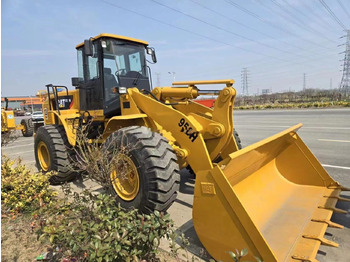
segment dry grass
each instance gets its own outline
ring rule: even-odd
[[[96,140],[92,140],[88,137],[90,125],[90,123],[76,131],[76,144],[73,150],[74,152],[72,160],[74,169],[83,174],[100,185],[109,193],[113,192],[110,174],[115,170],[118,179],[128,179],[128,176],[131,171],[130,166],[124,156],[130,156],[130,152],[138,147],[139,144],[115,147],[114,144],[107,146],[103,146],[106,144],[99,144],[99,140],[102,140],[102,135],[98,135]],[[119,138],[122,141],[128,139],[123,136]]]
[[[11,143],[16,140],[20,135],[18,134],[20,133],[15,130],[12,130],[5,132],[1,134],[1,146],[5,146]]]

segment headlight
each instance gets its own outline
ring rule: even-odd
[[[127,88],[125,87],[119,87],[118,89],[118,93],[121,94],[126,94],[127,92]]]

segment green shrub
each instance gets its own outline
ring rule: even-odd
[[[137,261],[141,259],[152,259],[155,255],[160,242],[160,239],[164,237],[171,241],[173,246],[175,239],[175,231],[173,221],[169,218],[169,214],[165,215],[156,211],[149,215],[139,214],[137,210],[127,211],[116,204],[115,198],[105,194],[94,195],[87,191],[71,194],[69,189],[66,188],[67,197],[69,196],[73,199],[68,203],[68,198],[64,199],[66,204],[51,208],[51,216],[47,218],[39,217],[40,222],[36,223],[41,226],[37,232],[41,239],[49,239],[52,244],[54,249],[60,249],[61,256],[78,259],[78,261]]]
[[[50,188],[48,179],[51,175],[50,173],[46,174],[37,173],[33,173],[28,170],[26,166],[21,163],[21,160],[10,160],[7,156],[2,156],[1,163],[1,199],[4,206],[8,211],[15,212],[33,211],[45,205],[51,205],[55,199],[57,193]]]
[[[340,104],[341,106],[346,107],[350,107],[350,101],[346,102],[348,101],[341,101]]]
[[[33,173],[22,164],[20,160],[11,160],[3,155],[1,163],[1,186],[2,212],[7,212],[14,219],[16,213],[21,212],[25,213],[32,212],[33,220],[29,227],[36,232],[45,245],[50,242],[50,250],[57,250],[54,261],[60,261],[64,259],[68,261],[125,261],[137,261],[141,259],[153,260],[162,238],[167,238],[170,242],[170,247],[174,256],[181,247],[175,243],[181,241],[183,247],[189,243],[183,235],[179,236],[175,233],[174,224],[169,215],[157,212],[148,215],[140,214],[136,209],[128,211],[116,204],[115,198],[107,194],[96,195],[87,190],[80,193],[72,193],[68,184],[63,185],[64,198],[58,199],[54,190],[50,188],[49,179],[52,174]]]
[[[350,107],[350,102],[348,101],[316,101],[314,102],[304,102],[280,103],[276,102],[273,104],[269,103],[265,104],[258,104],[252,105],[238,106],[234,107],[235,110],[240,109],[240,110],[249,109],[270,109],[279,108],[283,109],[292,108],[311,108],[313,107],[320,108],[337,106],[346,107]]]

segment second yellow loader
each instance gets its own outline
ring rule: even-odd
[[[2,134],[7,135],[5,134],[10,134],[10,132],[17,130],[21,130],[23,136],[25,137],[29,137],[33,135],[33,124],[31,119],[26,118],[21,120],[21,123],[18,125],[16,125],[15,120],[15,115],[13,110],[8,110],[8,98],[6,97],[4,98],[5,102],[5,106],[1,109],[1,130]]]

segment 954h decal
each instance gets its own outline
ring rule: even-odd
[[[178,124],[181,128],[181,132],[183,132],[188,136],[192,143],[193,142],[194,142],[198,136],[199,134],[199,132],[197,131],[193,131],[193,129],[189,124],[184,118],[181,118]]]

